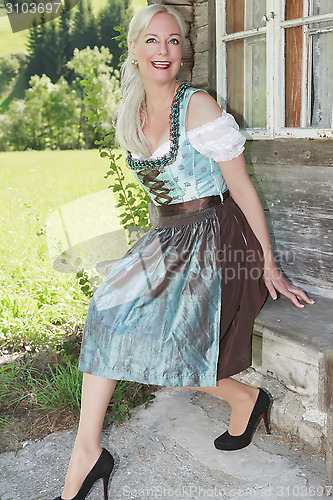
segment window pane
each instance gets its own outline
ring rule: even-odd
[[[240,40],[236,40],[227,42],[227,95],[228,111],[232,113],[241,128],[254,128],[258,127],[263,128],[267,127],[266,118],[266,41],[264,35],[260,35]]]
[[[333,84],[333,67],[332,63],[333,53],[333,32],[312,35],[312,82],[311,103],[310,126],[320,128],[332,128],[333,124]]]
[[[313,4],[312,15],[316,15],[332,13],[333,11],[333,5],[332,0],[313,0]]]
[[[302,69],[303,47],[303,26],[286,29],[285,38],[285,127],[297,127],[301,126],[302,90]]]
[[[244,39],[227,42],[226,46],[227,50],[227,111],[232,113],[241,128],[245,128],[244,119]]]
[[[265,22],[263,18],[266,13],[266,0],[247,0],[245,3],[245,30],[248,30],[256,28],[265,26]]]
[[[266,0],[227,0],[227,25],[227,34],[247,30],[265,26],[265,23],[263,17],[266,13]]]
[[[309,46],[310,52],[309,62],[310,60],[311,88],[309,119],[309,125],[318,128],[333,128],[333,88],[332,84],[333,78],[333,67],[332,63],[333,51],[333,25],[332,21],[325,21],[323,22],[309,25],[309,30],[318,30],[318,34],[310,31],[310,42]],[[313,0],[312,15],[321,15],[333,13],[333,4],[332,0]],[[320,34],[320,30],[325,31]]]

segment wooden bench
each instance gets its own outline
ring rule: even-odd
[[[258,316],[255,325],[253,341],[253,367],[264,376],[274,377],[288,389],[284,401],[277,402],[274,415],[276,425],[299,437],[317,452],[326,451],[326,480],[328,485],[333,483],[333,259],[333,140],[278,139],[273,141],[247,141],[244,153],[250,175],[263,205],[278,266],[290,282],[302,288],[317,302],[313,305],[306,305],[304,309],[299,309],[283,296],[275,302],[269,297]]]

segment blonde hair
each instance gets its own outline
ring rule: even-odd
[[[145,158],[150,157],[149,145],[148,141],[143,133],[142,129],[147,117],[147,113],[145,101],[145,93],[140,71],[138,66],[132,64],[132,60],[130,52],[121,69],[121,88],[122,96],[121,103],[114,121],[116,128],[116,139],[122,149],[130,151]],[[141,31],[147,28],[154,15],[158,13],[168,13],[174,17],[178,23],[180,30],[182,47],[184,47],[186,32],[186,24],[180,13],[174,8],[167,5],[155,4],[146,7],[135,14],[130,23],[127,39],[129,49],[131,41],[135,43]],[[143,120],[141,123],[141,111],[143,115]]]

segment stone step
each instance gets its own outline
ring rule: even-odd
[[[318,453],[326,452],[327,481],[333,482],[333,388],[333,299],[312,294],[310,296],[317,302],[313,305],[305,305],[304,309],[297,308],[284,295],[275,301],[269,297],[256,319],[253,337],[253,353],[252,374],[242,373],[238,379],[253,384],[253,371],[257,376],[257,381],[271,391],[274,401],[271,411],[272,422],[280,429],[298,438],[311,450]]]

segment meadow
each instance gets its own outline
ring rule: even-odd
[[[100,158],[98,150],[64,151],[51,151],[0,152],[0,386],[0,452],[7,449],[18,450],[21,440],[41,438],[54,431],[69,428],[77,424],[79,414],[82,374],[77,368],[83,326],[90,299],[83,293],[75,273],[61,273],[52,268],[47,235],[43,234],[46,221],[50,215],[68,203],[93,198],[98,206],[99,198],[112,191],[108,186],[111,180],[103,178],[108,169],[108,160]],[[123,422],[133,406],[150,402],[157,387],[126,381],[118,381],[106,415],[105,425],[112,422]],[[129,169],[124,168],[125,181],[133,183],[134,179]],[[114,206],[110,206],[111,215],[116,210]]]
[[[71,329],[76,321],[81,321],[87,309],[88,300],[82,292],[75,274],[66,274],[55,271],[52,267],[46,237],[43,233],[47,217],[57,209],[68,203],[108,188],[109,181],[104,178],[108,165],[107,160],[99,157],[98,150],[76,151],[44,151],[8,152],[0,153],[0,249],[0,330],[1,344],[18,348],[31,349],[33,345],[44,344],[50,337],[51,331],[55,334],[67,324]],[[134,181],[131,172],[127,169],[123,169],[128,182]]]

